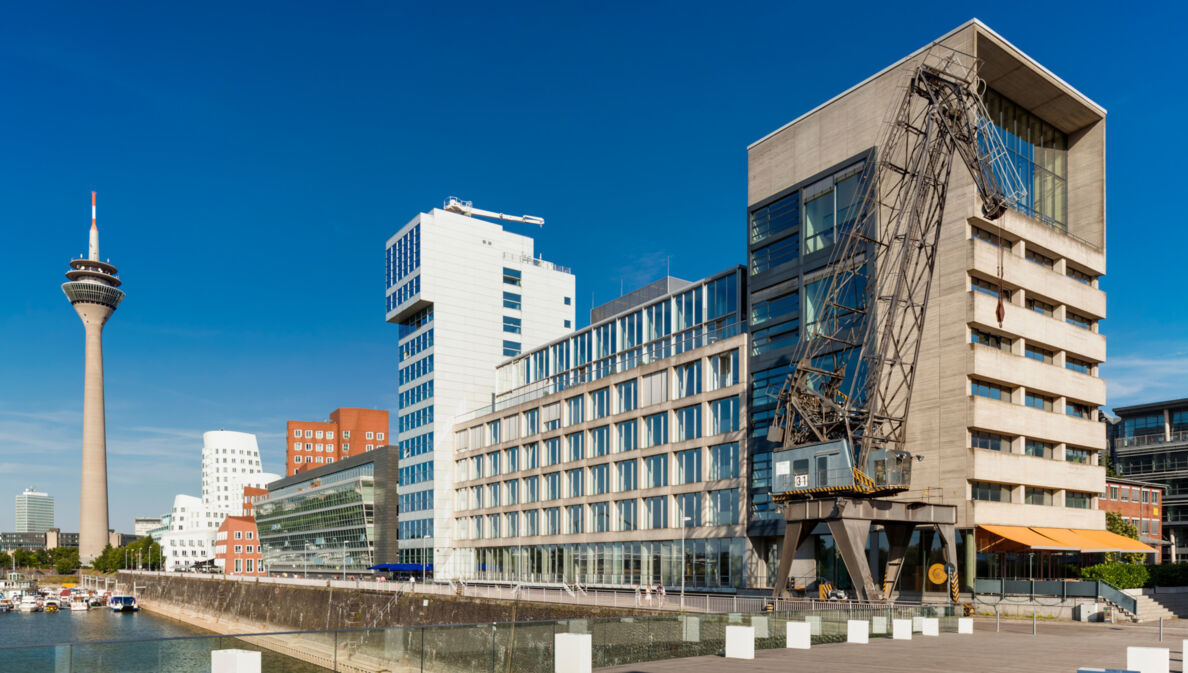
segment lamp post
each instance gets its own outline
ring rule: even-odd
[[[681,545],[681,610],[683,613],[685,606],[686,563],[687,559],[685,549],[686,528],[688,523],[692,521],[691,517],[682,516],[682,524],[681,528],[682,532]],[[682,512],[683,515],[683,507]]]

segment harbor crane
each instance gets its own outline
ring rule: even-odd
[[[919,525],[935,525],[944,542],[951,595],[956,598],[955,507],[886,499],[910,490],[913,456],[906,447],[906,427],[950,177],[955,157],[970,171],[985,219],[995,221],[1024,196],[1023,187],[981,99],[982,84],[974,57],[934,44],[914,69],[875,150],[877,154],[839,230],[826,291],[806,300],[818,307],[816,319],[808,321],[795,368],[781,388],[768,439],[779,445],[773,455],[772,498],[783,510],[787,527],[774,596],[784,595],[794,551],[818,523],[828,523],[860,599],[891,598],[912,531]],[[875,588],[864,547],[872,524],[882,525],[889,539],[889,559],[881,592]],[[995,315],[1001,325],[1004,314],[1001,298]]]
[[[543,227],[544,219],[540,217],[528,215],[511,215],[475,208],[471,201],[467,201],[451,196],[446,199],[443,206],[443,210],[473,217],[477,216],[507,221],[533,224]]]

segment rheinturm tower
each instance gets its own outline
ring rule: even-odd
[[[79,552],[81,562],[87,564],[101,554],[108,540],[108,507],[102,333],[103,327],[124,297],[116,267],[100,260],[95,211],[95,193],[92,191],[92,221],[87,257],[70,261],[71,270],[66,273],[68,281],[61,286],[85,326],[85,360]]]

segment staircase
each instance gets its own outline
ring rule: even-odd
[[[1156,621],[1161,618],[1171,619],[1188,617],[1188,593],[1150,593],[1145,591],[1142,593],[1133,595],[1137,603],[1137,620],[1141,622]]]

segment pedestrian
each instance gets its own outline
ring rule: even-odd
[[[666,600],[666,593],[663,584],[658,582],[657,584],[659,597],[659,603],[662,607]]]
[[[648,607],[652,607],[653,594],[653,590],[650,584],[646,588],[646,602]]]
[[[641,603],[641,586],[637,584],[635,588],[635,604],[638,608]]]

